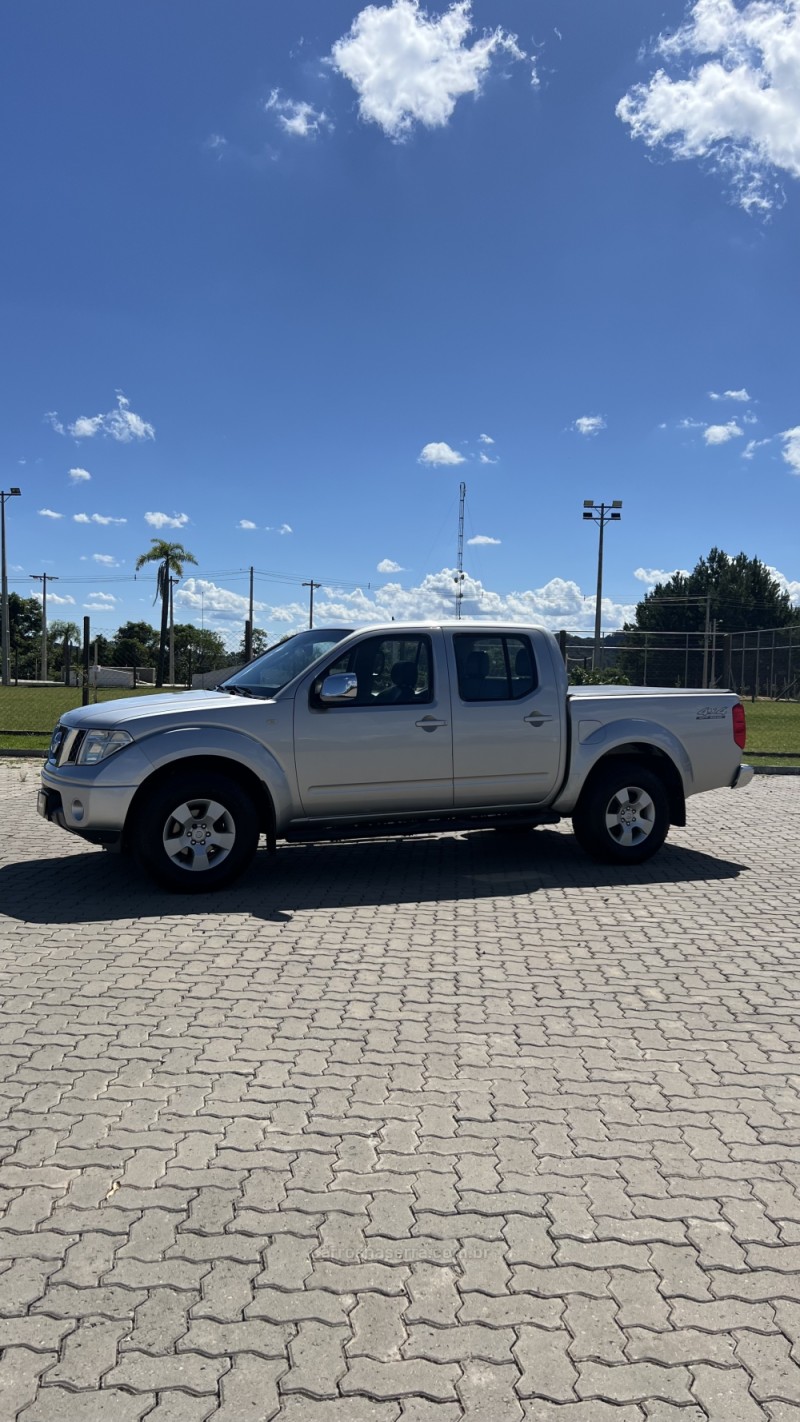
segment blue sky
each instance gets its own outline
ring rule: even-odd
[[[6,510],[11,589],[31,595],[30,573],[53,573],[51,614],[78,619],[88,607],[94,627],[108,632],[128,618],[152,617],[153,576],[132,580],[135,560],[154,536],[180,539],[198,560],[177,596],[177,616],[240,633],[250,564],[256,567],[257,622],[278,636],[303,622],[312,576],[319,622],[452,614],[459,483],[467,483],[464,612],[577,628],[593,626],[598,530],[581,520],[582,500],[623,499],[623,519],[606,536],[604,625],[618,626],[658,573],[690,567],[714,545],[764,559],[800,602],[797,530],[800,489],[800,389],[797,366],[800,223],[800,21],[797,0],[642,4],[640,0],[473,0],[473,5],[243,0],[105,1],[30,0],[4,12],[2,96],[5,279],[2,288],[2,486],[23,488]]]

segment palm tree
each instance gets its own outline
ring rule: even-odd
[[[163,687],[164,677],[170,596],[170,577],[182,578],[185,563],[197,564],[196,558],[179,543],[171,543],[161,539],[153,538],[151,550],[139,556],[136,563],[136,572],[148,563],[157,562],[157,588],[154,602],[161,598],[162,610],[156,686]]]

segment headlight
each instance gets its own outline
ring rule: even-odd
[[[76,758],[76,763],[80,765],[93,765],[105,759],[133,742],[133,738],[124,730],[93,730],[86,732]]]

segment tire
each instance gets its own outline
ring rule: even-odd
[[[132,840],[134,854],[145,869],[159,884],[173,891],[186,893],[211,892],[229,885],[245,870],[255,855],[259,838],[259,821],[256,809],[246,792],[236,781],[221,774],[199,770],[177,774],[158,787],[142,805],[136,817]]]
[[[668,796],[661,778],[640,761],[618,759],[609,762],[590,784],[579,802],[573,817],[573,830],[580,844],[594,858],[604,863],[637,864],[644,862],[657,852],[666,838],[670,824]]]

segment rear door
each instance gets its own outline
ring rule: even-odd
[[[454,800],[455,808],[534,805],[548,801],[562,780],[564,697],[553,671],[548,640],[527,629],[453,632],[447,640],[452,689]]]
[[[452,732],[448,676],[443,633],[437,629],[367,635],[330,659],[324,669],[302,683],[295,699],[295,760],[299,791],[306,817],[353,817],[450,809],[453,802]],[[346,672],[358,678],[357,699],[334,705],[322,705],[318,691],[326,675]]]

